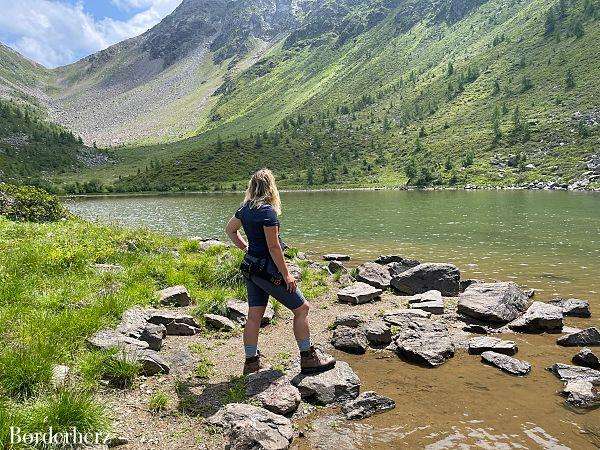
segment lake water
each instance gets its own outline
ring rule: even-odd
[[[346,191],[340,192],[286,193],[282,195],[284,213],[281,218],[284,240],[318,259],[325,252],[349,253],[354,264],[383,254],[398,253],[424,261],[451,262],[461,268],[463,276],[489,280],[513,280],[523,286],[536,289],[536,299],[543,300],[558,296],[577,296],[590,300],[594,316],[590,319],[567,319],[568,326],[600,326],[600,194],[515,191]],[[362,380],[363,387],[394,398],[397,404],[395,410],[361,421],[349,422],[339,418],[336,410],[324,409],[309,418],[311,426],[304,437],[296,441],[294,449],[381,449],[404,448],[451,449],[483,448],[488,449],[577,449],[600,448],[600,409],[584,412],[569,409],[556,393],[562,384],[544,369],[556,362],[568,363],[578,349],[557,347],[555,335],[510,334],[502,337],[516,341],[519,348],[518,358],[531,362],[533,371],[527,377],[515,378],[481,364],[478,357],[470,356],[463,350],[440,368],[428,369],[407,363],[388,352],[356,356],[337,353],[338,357],[348,361]],[[188,195],[77,198],[67,201],[71,210],[85,218],[131,226],[142,226],[171,234],[223,238],[223,227],[242,199],[239,194],[200,194]]]

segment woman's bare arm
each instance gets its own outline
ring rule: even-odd
[[[278,233],[280,227],[276,226],[269,227],[263,227],[265,234],[269,251],[270,254],[279,271],[283,276],[289,292],[294,292],[296,289],[297,280],[290,274],[282,251]]]
[[[241,221],[235,217],[232,217],[229,221],[226,226],[225,231],[227,235],[234,244],[240,249],[247,252],[248,245],[244,239],[241,235],[239,231],[242,226]]]

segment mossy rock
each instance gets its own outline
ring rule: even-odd
[[[30,186],[18,186],[4,183],[0,183],[0,215],[5,216],[11,220],[27,222],[50,222],[69,217],[69,213],[57,197],[41,189]]]

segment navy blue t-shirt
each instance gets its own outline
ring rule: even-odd
[[[262,205],[258,207],[251,207],[249,203],[246,203],[235,212],[235,217],[241,220],[244,231],[248,239],[248,254],[257,257],[269,257],[269,251],[265,234],[263,227],[279,226],[279,222],[277,214],[271,205]]]

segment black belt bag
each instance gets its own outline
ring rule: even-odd
[[[245,277],[249,278],[253,275],[264,279],[276,285],[280,285],[283,281],[283,278],[269,258],[264,258],[256,257],[246,254],[240,266],[240,270]]]

